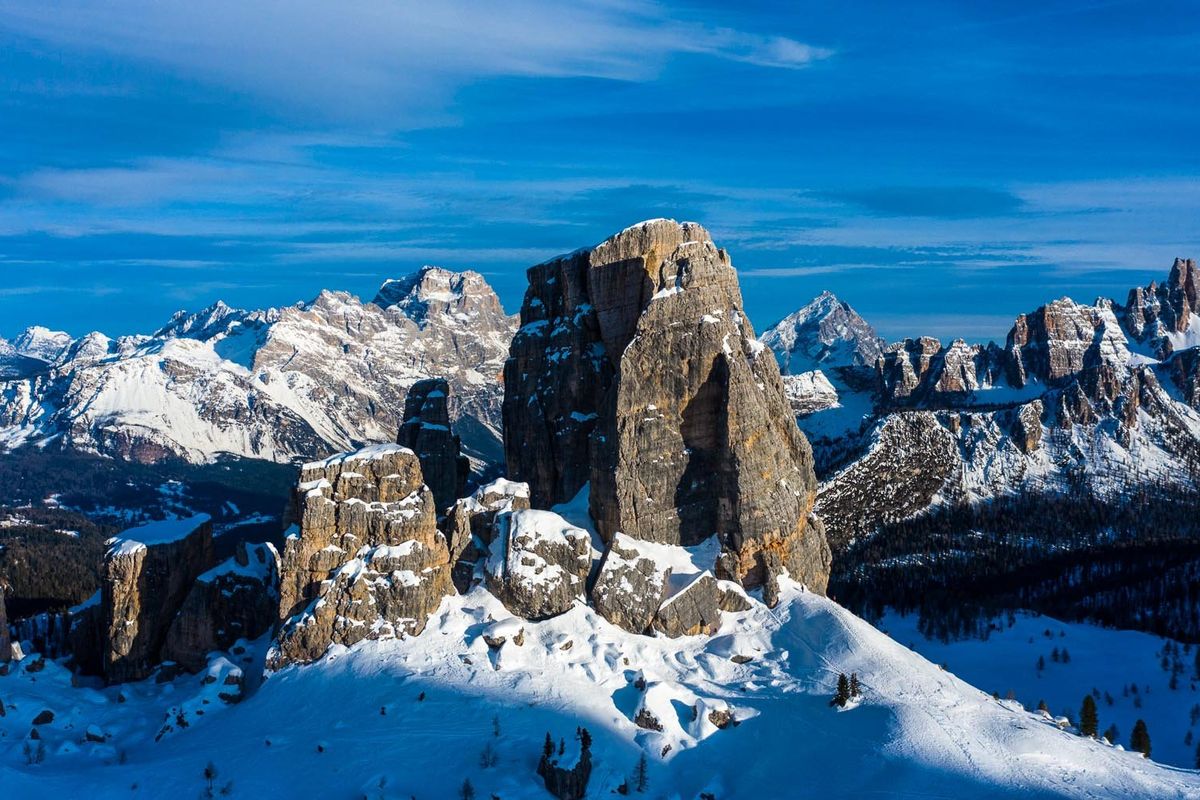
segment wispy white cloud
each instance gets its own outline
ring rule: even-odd
[[[831,51],[786,37],[743,31],[681,18],[649,0],[583,0],[571,3],[525,0],[497,4],[483,0],[440,0],[430,3],[359,0],[337,4],[322,0],[211,0],[201,3],[178,0],[120,0],[111,4],[81,0],[0,0],[0,29],[57,46],[104,53],[154,64],[185,78],[210,83],[267,100],[280,108],[322,118],[373,122],[385,129],[425,124],[444,111],[458,89],[481,78],[504,76],[531,77],[588,77],[635,81],[653,79],[669,59],[680,54],[699,54],[766,67],[795,69],[831,55]]]

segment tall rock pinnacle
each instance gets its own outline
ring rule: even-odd
[[[681,545],[694,545],[717,533],[723,546],[718,575],[757,587],[785,567],[792,577],[821,592],[826,588],[830,557],[819,523],[809,519],[816,487],[809,444],[795,426],[774,356],[757,339],[744,313],[736,275],[726,252],[714,245],[707,231],[697,224],[654,219],[629,228],[590,250],[581,250],[531,268],[518,332],[505,367],[505,443],[510,478],[530,483],[534,506],[565,502],[590,481],[590,511],[602,536],[610,542],[618,532],[638,540]]]

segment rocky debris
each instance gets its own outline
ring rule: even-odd
[[[196,580],[171,624],[162,652],[162,659],[175,662],[193,673],[206,668],[209,652],[229,650],[240,639],[253,640],[270,631],[277,621],[279,605],[278,553],[270,543],[250,544],[239,542],[233,557],[200,575]]]
[[[792,576],[820,592],[826,588],[829,558],[827,545],[807,524],[816,488],[810,447],[793,422],[776,361],[756,338],[743,313],[737,279],[728,256],[699,224],[654,220],[631,227],[596,246],[532,267],[519,328],[505,366],[505,445],[510,477],[529,482],[534,506],[566,502],[590,481],[590,509],[601,535],[608,541],[619,531],[644,541],[689,545],[719,533],[725,555],[718,566],[722,575],[753,586],[765,581],[765,554],[777,552]]]
[[[433,495],[424,483],[419,460],[410,449],[385,443],[303,466],[288,515],[290,523],[280,561],[279,617],[283,625],[268,664],[273,668],[317,659],[334,643],[349,645],[366,638],[419,634],[444,597],[454,592],[450,577],[450,560],[445,538],[438,530]]]
[[[85,741],[96,743],[103,743],[107,741],[108,737],[99,726],[93,724],[88,726],[85,732]]]
[[[783,375],[782,379],[786,396],[794,414],[798,416],[811,414],[837,406],[839,402],[838,391],[821,370],[815,370],[797,375]]]
[[[496,519],[496,535],[490,545],[485,568],[488,589],[515,615],[531,620],[545,619],[565,612],[582,596],[591,564],[591,541],[587,532],[570,524],[553,512],[538,510],[521,510],[501,513]]]
[[[0,662],[7,662],[11,659],[12,649],[9,629],[5,607],[5,597],[4,586],[0,583]]]
[[[639,541],[618,532],[606,548],[590,595],[593,606],[598,613],[611,623],[636,634],[648,632],[666,596],[671,570],[670,566],[661,566]]]
[[[249,312],[218,303],[193,315],[181,312],[154,335],[110,338],[97,333],[72,341],[53,335],[40,337],[36,357],[12,354],[37,369],[4,370],[0,352],[0,426],[16,428],[8,438],[147,462],[179,457],[199,464],[226,453],[285,462],[308,453],[335,451],[394,438],[407,389],[422,377],[445,376],[452,390],[449,412],[465,450],[479,467],[503,459],[499,433],[502,392],[499,376],[517,320],[504,314],[494,292],[477,272],[455,273],[431,267],[411,276],[386,283],[372,304],[342,292],[323,292],[309,303]]]
[[[452,433],[448,402],[450,390],[448,382],[442,378],[430,378],[414,383],[406,396],[403,421],[400,427],[397,442],[417,453],[425,480],[433,494],[436,506],[440,513],[454,503],[462,494],[470,469],[469,461],[460,454],[460,440]]]
[[[689,582],[666,600],[659,609],[654,619],[654,629],[672,638],[695,635],[713,635],[721,625],[720,591],[716,580],[708,571],[690,578]]]
[[[104,677],[111,683],[142,679],[148,676],[157,663],[171,624],[197,577],[213,565],[212,525],[209,516],[202,514],[186,519],[152,523],[128,530],[110,540],[101,570],[101,598],[99,608],[102,650],[100,660]]]
[[[759,340],[774,352],[782,375],[796,375],[808,372],[820,366],[862,366],[873,367],[880,356],[886,343],[854,309],[829,292],[824,292],[807,305],[782,320],[763,333]]]
[[[487,548],[494,536],[496,518],[500,513],[530,509],[528,485],[499,478],[480,487],[469,497],[461,499],[449,510],[442,523],[442,529],[448,541],[455,585],[462,593],[469,587],[477,562],[486,555]]]
[[[732,710],[727,708],[721,709],[719,708],[710,710],[707,716],[708,720],[717,728],[723,730],[732,726],[736,726],[738,722]]]
[[[32,719],[32,724],[36,726],[45,725],[53,723],[55,716],[54,712],[49,709],[44,709]]]
[[[647,708],[643,707],[637,711],[633,721],[641,729],[660,732],[664,730],[662,723],[654,713]]]

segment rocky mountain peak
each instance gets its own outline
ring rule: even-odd
[[[823,367],[850,366],[873,366],[882,353],[886,343],[866,321],[847,303],[840,300],[831,292],[825,291],[806,305],[767,330],[760,340],[775,352],[782,374],[799,374]]]
[[[372,302],[381,308],[394,309],[423,326],[430,322],[444,322],[457,323],[480,317],[493,320],[505,317],[497,295],[481,274],[473,271],[458,272],[427,265],[415,273],[398,279],[390,279],[384,282]]]
[[[10,343],[17,354],[31,358],[35,358],[50,363],[55,363],[66,351],[74,340],[68,333],[60,331],[54,331],[41,326],[32,326],[27,328]]]
[[[778,368],[744,316],[736,274],[727,252],[715,246],[703,226],[663,219],[644,222],[626,229],[592,249],[578,251],[532,267],[518,331],[505,366],[505,442],[510,478],[530,483],[534,506],[565,502],[590,483],[590,511],[602,536],[610,542],[618,532],[643,541],[690,546],[717,534],[724,554],[718,572],[748,585],[764,585],[783,571],[823,591],[830,561],[822,532],[808,517],[815,488],[809,445],[793,424]]]

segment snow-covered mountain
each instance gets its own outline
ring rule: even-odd
[[[345,293],[325,291],[309,303],[256,311],[237,310],[220,302],[195,314],[180,312],[154,334],[111,339],[97,332],[72,341],[67,335],[32,327],[0,352],[0,446],[35,445],[111,455],[147,463],[177,457],[199,464],[225,454],[281,461],[395,438],[405,391],[417,380],[438,375],[450,380],[452,410],[467,448],[478,460],[496,460],[499,450],[500,373],[515,326],[482,276],[428,267],[407,278],[387,282],[372,303]]]
[[[271,673],[257,690],[237,705],[218,699],[226,683],[257,673],[254,658],[240,667],[218,657],[207,672],[163,684],[152,681],[104,688],[74,688],[69,671],[52,661],[35,674],[20,662],[0,684],[8,714],[0,719],[0,755],[7,797],[72,796],[85,784],[91,797],[128,797],[134,783],[157,796],[194,796],[206,789],[205,766],[212,766],[214,793],[229,784],[233,796],[458,797],[466,781],[477,797],[549,798],[535,770],[547,734],[566,745],[561,760],[569,765],[579,757],[578,727],[591,733],[589,797],[608,797],[623,784],[634,790],[639,758],[646,757],[646,797],[786,798],[810,791],[832,799],[872,796],[1159,798],[1200,798],[1200,779],[1195,772],[1162,767],[1136,753],[1064,730],[1055,719],[985,693],[926,660],[830,601],[786,583],[780,605],[772,611],[753,598],[747,611],[724,614],[719,634],[675,639],[634,635],[612,626],[583,604],[551,620],[532,622],[515,618],[482,587],[444,601],[421,636],[337,647],[319,662]],[[839,673],[856,673],[864,692],[842,710],[830,705]],[[33,718],[49,711],[38,740],[23,754]]]
[[[1199,304],[1190,290],[1200,279],[1195,262],[1178,259],[1164,284],[1132,290],[1125,305],[1104,298],[1087,306],[1063,297],[1017,319],[1004,344],[972,345],[960,339],[945,345],[933,338],[908,339],[882,348],[870,371],[857,366],[868,325],[843,304],[825,293],[788,320],[802,318],[804,331],[839,331],[827,337],[791,336],[798,326],[782,323],[764,335],[783,364],[824,369],[787,384],[802,427],[813,443],[826,478],[817,504],[835,546],[867,534],[883,520],[902,518],[932,505],[973,501],[999,495],[1084,487],[1098,495],[1112,498],[1154,486],[1196,487],[1200,434],[1200,350],[1190,337]]]
[[[848,304],[826,291],[803,307],[766,330],[759,339],[775,352],[782,374],[799,374],[826,367],[847,366],[873,366],[881,354],[886,343],[864,319]]]

